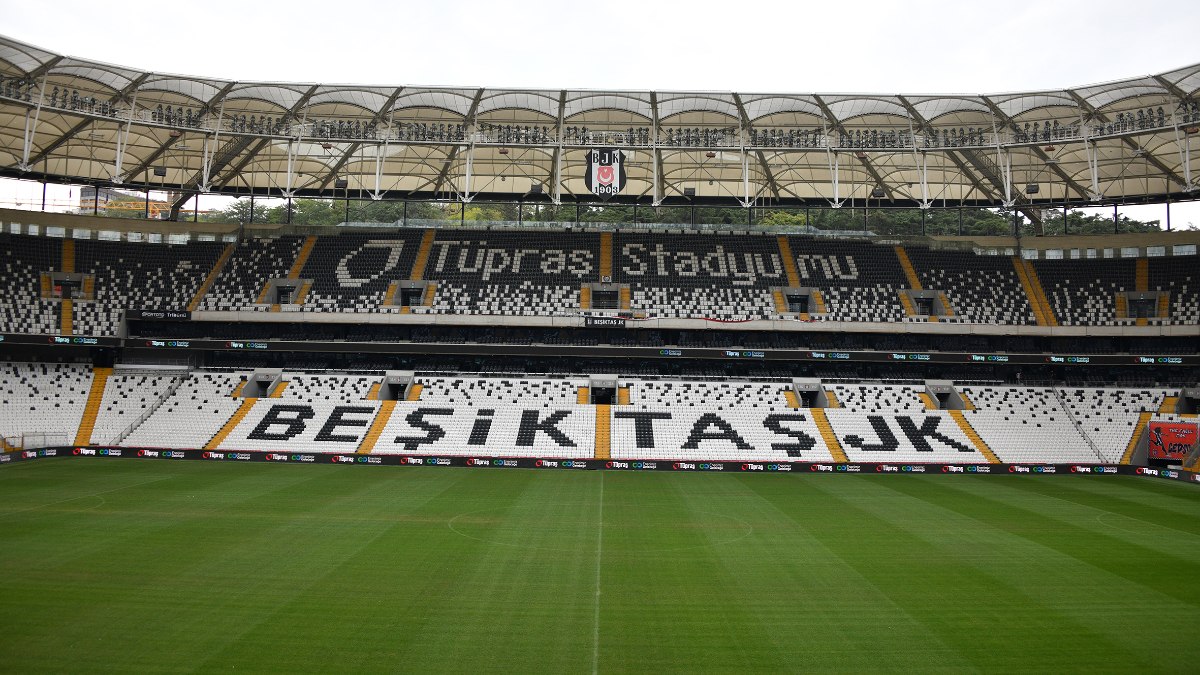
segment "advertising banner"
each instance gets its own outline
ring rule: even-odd
[[[875,462],[861,463],[783,462],[613,459],[579,459],[470,455],[445,455],[313,453],[244,451],[218,451],[96,446],[65,446],[0,454],[0,466],[15,462],[55,457],[154,460],[188,460],[229,463],[259,462],[277,464],[303,464],[410,467],[459,467],[469,469],[595,470],[626,471],[756,473],[787,473],[797,475],[909,474],[1042,476],[1047,475],[1123,475],[1153,477],[1200,483],[1200,473],[1129,465],[1105,464],[1010,464],[892,463]]]
[[[1197,440],[1197,424],[1180,422],[1150,422],[1149,427],[1149,457],[1157,459],[1170,459],[1183,460],[1195,445]]]

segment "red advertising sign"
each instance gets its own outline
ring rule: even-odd
[[[1150,422],[1149,427],[1149,457],[1160,459],[1184,459],[1196,443],[1197,439],[1197,424],[1193,423],[1173,422]]]

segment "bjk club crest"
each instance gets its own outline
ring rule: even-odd
[[[589,151],[587,155],[587,166],[585,174],[585,183],[589,191],[602,199],[607,200],[621,192],[626,182],[626,174],[623,162],[623,152],[613,148],[597,148]]]

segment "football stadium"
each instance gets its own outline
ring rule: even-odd
[[[1194,672],[1200,652],[1186,632],[1200,617],[1200,256],[1200,66],[1193,51],[1158,54],[1163,68],[1138,76],[1114,61],[1092,83],[1068,79],[1001,93],[810,93],[794,71],[772,89],[498,87],[487,84],[335,84],[211,71],[205,53],[184,53],[190,74],[162,74],[152,49],[131,65],[48,47],[0,34],[0,669],[16,672],[266,671],[647,672],[663,671]]]

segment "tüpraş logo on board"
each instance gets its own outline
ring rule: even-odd
[[[597,148],[587,151],[587,165],[585,173],[585,183],[588,190],[602,199],[606,200],[620,193],[626,184],[626,174],[623,162],[624,152],[614,148]]]

